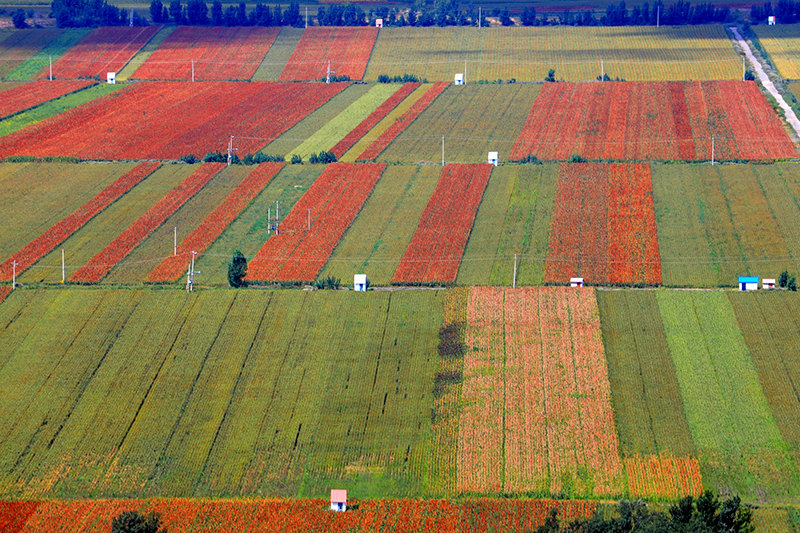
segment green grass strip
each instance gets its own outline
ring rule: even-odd
[[[111,85],[107,84],[99,84],[45,103],[39,106],[11,117],[0,122],[0,136],[4,136],[40,122],[58,114],[123,88],[124,84]]]
[[[305,161],[310,154],[322,151],[328,151],[372,113],[375,109],[396,92],[403,85],[397,84],[377,84],[306,140],[292,152],[286,155],[286,160],[290,159],[292,154],[299,154]]]
[[[26,80],[31,79],[35,76],[44,68],[49,66],[51,56],[54,63],[70,48],[86,36],[92,29],[74,29],[72,30],[67,30],[60,36],[51,42],[41,50],[19,66],[19,67],[6,77],[7,80]],[[53,76],[57,76],[56,72]]]

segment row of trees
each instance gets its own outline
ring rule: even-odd
[[[800,21],[800,1],[796,2],[789,0],[780,0],[774,8],[771,2],[767,2],[762,5],[752,5],[750,13],[750,18],[752,23],[756,24],[765,22],[769,16],[775,16],[781,24],[788,24]]]
[[[161,0],[152,0],[149,11],[152,22],[161,24],[172,22],[179,25],[188,25],[199,26],[203,25],[224,26],[303,26],[303,21],[301,17],[298,3],[290,3],[288,8],[284,12],[279,4],[271,7],[261,3],[257,3],[254,9],[248,13],[246,3],[241,3],[237,6],[231,5],[223,10],[222,3],[218,0],[213,0],[210,12],[207,4],[202,0],[188,0],[187,5],[182,5],[181,0],[172,0],[168,6],[164,5]]]
[[[729,7],[725,6],[717,8],[712,4],[699,4],[693,7],[690,2],[682,1],[666,6],[659,0],[654,3],[652,7],[646,2],[640,6],[635,6],[629,11],[624,0],[618,4],[612,4],[608,6],[604,15],[599,18],[595,17],[591,11],[585,11],[574,13],[567,9],[555,18],[549,18],[545,16],[538,18],[534,8],[524,8],[521,17],[521,21],[524,26],[539,26],[552,24],[578,26],[621,26],[634,25],[638,26],[649,25],[691,25],[730,21],[732,17]]]
[[[111,26],[128,25],[131,21],[128,10],[107,3],[106,0],[53,0],[51,4],[52,13],[59,28],[78,27]],[[134,26],[148,25],[147,20],[134,13],[132,19]]]

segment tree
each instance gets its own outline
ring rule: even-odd
[[[141,514],[136,511],[127,511],[116,517],[112,521],[111,533],[166,533],[166,530],[159,530],[160,520],[157,514],[153,514],[145,515]]]
[[[212,4],[211,15],[212,25],[217,26],[223,26],[223,9],[220,0],[214,0]]]
[[[793,292],[797,290],[796,280],[795,276],[791,276],[788,281],[787,284],[787,289]]]
[[[22,29],[29,27],[26,22],[26,17],[25,13],[23,9],[16,9],[12,14],[12,21],[15,28]]]
[[[779,287],[784,288],[786,287],[788,282],[789,276],[788,270],[784,270],[780,275],[778,281],[778,283]]]
[[[154,23],[158,23],[162,22],[163,7],[163,3],[159,0],[152,0],[150,6],[150,14],[151,18]]]
[[[209,23],[208,14],[208,7],[203,0],[188,0],[187,9],[188,21],[190,25],[205,25]]]
[[[244,279],[247,273],[247,260],[240,250],[235,250],[232,257],[232,260],[228,267],[228,280],[231,287],[238,288],[246,286],[246,282]]]

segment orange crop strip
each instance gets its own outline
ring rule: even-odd
[[[95,84],[93,81],[56,80],[50,81],[39,80],[0,93],[0,117],[5,117],[67,94]]]
[[[390,97],[349,133],[330,150],[335,154],[337,158],[340,158],[349,150],[367,133],[389,114],[392,110],[410,94],[419,87],[420,83],[405,83],[401,88]]]
[[[315,278],[358,213],[380,177],[386,165],[381,163],[335,163],[328,166],[323,173],[296,204],[279,226],[279,234],[271,236],[249,264],[247,279],[252,280],[310,281]]]
[[[265,187],[283,167],[285,163],[263,163],[254,169],[192,233],[181,242],[177,249],[177,254],[169,257],[148,275],[147,281],[157,282],[172,281],[178,279],[187,269],[191,260],[192,252],[201,253],[207,249]]]
[[[411,124],[448,86],[449,82],[437,82],[416,102],[400,117],[357,158],[359,160],[368,161],[373,160],[391,144],[391,142]]]
[[[22,249],[0,265],[0,280],[12,280],[14,268],[13,263],[16,262],[16,271],[18,275],[35,263],[52,250],[104,209],[115,201],[156,170],[161,164],[156,162],[146,162],[140,164],[107,187],[74,212],[57,223]]]
[[[466,244],[493,167],[488,164],[452,164],[444,167],[439,181],[425,209],[415,232],[392,278],[392,283],[445,283],[455,281]]]
[[[627,458],[624,462],[628,478],[629,495],[634,498],[643,497],[655,497],[675,499],[690,495],[695,497],[700,495],[703,489],[698,459],[648,456]]]
[[[379,30],[372,27],[308,27],[305,31],[280,76],[278,81],[308,81],[319,80],[326,77],[329,63],[334,76],[346,76],[353,81],[362,79]]]
[[[225,165],[221,163],[208,163],[203,165],[157,203],[85,265],[76,271],[68,280],[76,282],[99,282],[121,260],[125,257],[171,215],[208,183]]]

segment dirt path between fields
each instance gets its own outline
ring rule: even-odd
[[[749,46],[743,38],[736,27],[729,27],[731,31],[744,51],[747,58],[755,70],[758,77],[762,84],[775,99],[783,110],[787,121],[800,137],[800,123],[794,111],[785,101],[765,72],[761,64],[753,54]]]

